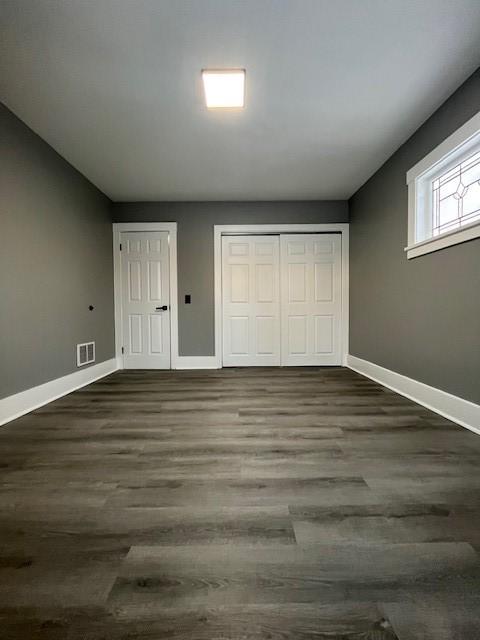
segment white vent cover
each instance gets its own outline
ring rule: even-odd
[[[78,367],[95,362],[95,342],[91,342],[87,343],[77,344],[77,367]]]

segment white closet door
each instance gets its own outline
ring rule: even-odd
[[[223,366],[265,366],[280,365],[280,303],[279,264],[279,236],[222,236],[222,287],[223,309]]]
[[[281,235],[281,288],[282,310],[282,365],[341,365],[341,238],[340,234]]]
[[[170,297],[168,232],[129,232],[122,234],[122,301],[124,361],[124,368],[151,369],[170,369]]]

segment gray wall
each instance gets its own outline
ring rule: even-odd
[[[76,343],[91,340],[96,340],[97,362],[112,358],[114,351],[113,320],[113,288],[110,201],[4,106],[0,104],[0,210],[1,214],[0,289],[0,398],[10,395],[70,373],[76,370]],[[93,312],[88,311],[89,304],[96,306]]]
[[[354,355],[474,402],[480,403],[480,239],[473,240],[407,261],[403,250],[407,243],[407,202],[406,171],[476,113],[480,107],[480,69],[422,126],[350,200],[351,242],[350,265],[350,352]]]
[[[113,217],[115,222],[147,222],[166,221],[178,223],[178,276],[179,298],[179,344],[180,356],[206,356],[214,354],[214,267],[213,224],[321,223],[348,221],[348,210],[346,201],[319,202],[315,201],[283,202],[204,202],[116,203],[112,205]],[[184,305],[184,296],[189,293],[193,296],[191,305]]]

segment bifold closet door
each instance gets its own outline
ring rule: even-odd
[[[280,365],[280,291],[279,236],[222,236],[222,287],[223,309],[223,366],[271,366]]]
[[[341,365],[341,234],[336,234],[281,235],[281,361],[282,365]]]

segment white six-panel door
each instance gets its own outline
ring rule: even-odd
[[[282,325],[281,339],[282,365],[341,365],[341,234],[294,234],[281,236],[281,275]]]
[[[122,232],[122,308],[124,360],[124,368],[147,369],[170,369],[170,305],[168,232]]]
[[[341,234],[293,234],[270,236],[222,236],[223,353],[223,366],[262,366],[341,365],[341,317],[342,309]]]
[[[223,350],[223,366],[269,366],[280,365],[280,329],[279,236],[223,236],[222,243]]]

